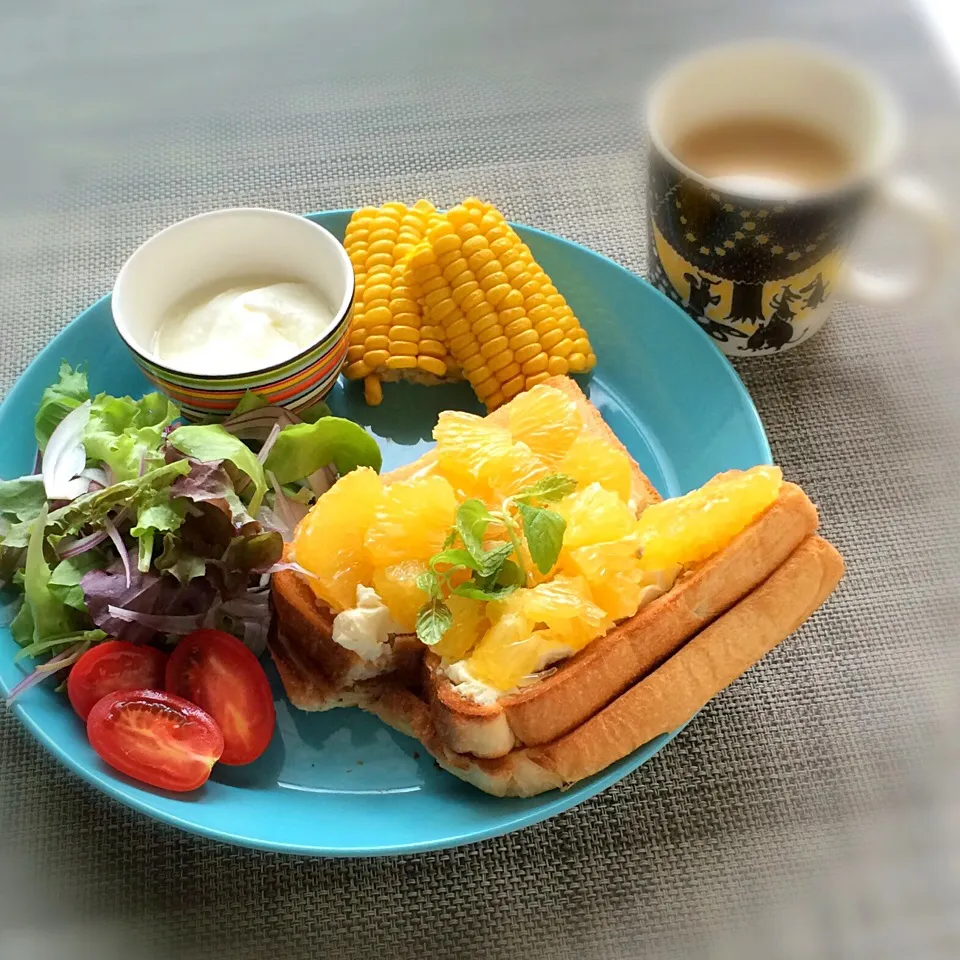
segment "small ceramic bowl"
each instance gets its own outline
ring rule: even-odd
[[[247,390],[255,392],[271,403],[298,410],[317,402],[332,388],[345,361],[354,288],[353,266],[340,242],[328,230],[302,217],[280,211],[255,208],[235,208],[210,212],[173,224],[140,245],[119,271],[111,299],[115,327],[148,379],[177,404],[186,418],[193,420],[221,419],[231,412]],[[330,322],[309,347],[287,360],[257,369],[210,375],[201,369],[178,369],[162,361],[153,350],[153,338],[164,315],[175,303],[198,289],[244,276],[271,276],[309,284],[326,297],[334,313]]]

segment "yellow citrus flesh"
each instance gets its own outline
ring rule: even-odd
[[[554,468],[563,459],[582,426],[582,419],[575,403],[562,392],[553,387],[539,384],[512,400],[508,410],[508,425],[510,433],[515,441],[523,442],[538,457]]]
[[[563,564],[565,572],[582,576],[588,584],[594,600],[612,620],[618,621],[634,615],[638,608],[645,574],[641,563],[637,556],[638,543],[634,538],[590,545],[574,548],[565,554]]]
[[[375,567],[385,567],[407,560],[428,560],[439,551],[454,522],[457,505],[453,489],[443,477],[429,476],[391,484],[386,487],[365,536],[364,543]]]
[[[543,624],[558,638],[577,650],[596,637],[607,631],[612,625],[604,610],[593,602],[589,586],[583,578],[558,577],[529,589],[520,590],[514,595],[524,616],[534,624]]]
[[[438,469],[454,486],[475,496],[486,486],[483,474],[509,454],[512,444],[512,439],[507,429],[493,424],[478,416],[458,411],[443,411],[432,433],[437,442],[436,452]]]
[[[627,504],[613,493],[594,481],[560,501],[555,508],[564,518],[567,524],[563,539],[563,550],[568,551],[579,546],[621,540],[634,534],[637,527],[637,520]]]
[[[686,495],[650,506],[643,512],[638,523],[642,566],[648,570],[663,570],[675,564],[687,566],[703,561],[724,547],[777,499],[782,483],[782,472],[778,467],[758,466],[746,471],[731,471],[719,475],[700,488]]]
[[[539,480],[549,475],[552,471],[543,461],[534,455],[525,443],[519,442],[511,445],[510,449],[501,457],[486,464],[480,476],[486,481],[492,492],[494,502],[498,505],[507,497],[530,487]]]
[[[356,605],[357,584],[370,584],[373,566],[364,545],[364,536],[383,497],[383,487],[379,475],[370,468],[361,468],[344,475],[319,500],[297,527],[293,543],[293,554],[296,561],[314,576],[307,579],[315,593],[337,612]]]
[[[373,570],[373,587],[386,605],[394,621],[406,631],[414,632],[417,613],[427,598],[425,594],[416,584],[416,577],[427,569],[427,564],[418,560],[405,560],[388,567]]]
[[[451,661],[463,659],[478,642],[489,624],[485,615],[485,604],[452,594],[446,602],[453,616],[452,625],[439,642],[431,648],[437,655]]]
[[[500,605],[488,604],[488,614],[493,623],[471,655],[466,666],[475,678],[500,690],[512,689],[551,663],[568,656],[608,630],[613,624],[603,611],[591,601],[586,583],[582,578],[560,577],[529,589],[519,590]],[[501,607],[496,613],[489,608]]]
[[[633,484],[633,471],[630,460],[625,453],[600,437],[585,431],[575,439],[557,468],[558,472],[576,479],[581,488],[595,481],[627,503],[631,499]]]

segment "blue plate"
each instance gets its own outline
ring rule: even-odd
[[[637,769],[676,735],[663,735],[598,775],[567,790],[525,800],[491,798],[438,769],[418,744],[355,709],[308,715],[289,706],[271,666],[278,720],[273,742],[263,757],[246,768],[217,767],[207,785],[193,795],[175,796],[137,784],[106,767],[88,745],[82,723],[49,682],[29,691],[11,707],[47,750],[90,783],[137,810],[192,832],[249,847],[314,855],[381,855],[440,849],[514,831],[572,807]],[[719,471],[770,462],[770,452],[758,415],[733,369],[691,319],[652,287],[610,260],[575,244],[530,228],[516,228],[557,284],[590,334],[599,361],[595,372],[584,384],[593,402],[665,497],[687,492]],[[61,359],[88,365],[91,390],[138,396],[149,388],[112,326],[109,296],[82,313],[40,353],[0,407],[0,476],[8,478],[31,472],[34,458],[33,418],[42,389],[55,379]],[[366,408],[357,385],[339,383],[329,400],[335,412],[365,424],[382,443],[385,471],[410,461],[427,449],[438,411],[451,407],[479,410],[470,390],[460,384],[429,389],[407,384],[387,385],[382,407]],[[0,684],[7,692],[23,675],[13,661],[17,647],[6,629],[0,630]],[[350,212],[338,211],[310,215],[341,238]]]

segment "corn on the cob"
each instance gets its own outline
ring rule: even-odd
[[[421,241],[435,209],[429,201],[420,200],[410,208],[401,203],[387,203],[379,208],[367,207],[355,212],[346,230],[344,245],[355,270],[355,295],[345,374],[352,379],[363,379],[366,401],[373,406],[382,400],[381,381],[412,377],[427,379],[449,377],[448,352],[442,336],[442,328],[425,323],[420,303],[420,292],[413,284],[409,264],[409,255]]]
[[[475,198],[469,198],[440,217],[433,217],[424,241],[410,255],[413,279],[424,293],[424,311],[433,323],[443,325],[448,349],[482,401],[492,410],[511,397],[554,375],[591,370],[596,360],[587,337],[568,304],[499,211]]]
[[[499,211],[474,197],[442,215],[425,199],[409,208],[398,202],[356,211],[348,227],[344,244],[356,270],[356,293],[346,374],[351,379],[363,378],[367,403],[376,404],[382,400],[381,381],[406,377],[425,380],[466,378],[490,410],[552,375],[589,371],[597,362],[588,339],[568,304]]]

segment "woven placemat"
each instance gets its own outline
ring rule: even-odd
[[[959,441],[955,310],[884,314],[841,304],[824,333],[793,353],[739,367],[766,424],[778,462],[821,505],[826,535],[844,551],[850,570],[839,592],[809,624],[716,700],[662,754],[601,796],[523,833],[443,853],[380,861],[307,860],[239,850],[189,836],[131,813],[65,772],[0,709],[0,957],[459,957],[949,957],[960,951],[956,721],[960,671],[957,586]],[[320,5],[294,0],[148,3],[9,0],[0,13],[0,389],[7,389],[54,332],[111,285],[117,267],[140,241],[177,218],[215,207],[252,204],[302,211],[426,196],[443,206],[477,192],[517,219],[580,241],[641,274],[644,269],[644,155],[637,108],[644,84],[664,63],[692,46],[751,33],[823,39],[875,66],[899,93],[910,116],[909,161],[949,195],[960,159],[960,125],[950,82],[904,0],[851,3],[730,0],[450,3],[365,1]]]

